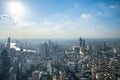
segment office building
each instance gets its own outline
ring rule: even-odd
[[[8,53],[6,49],[4,49],[1,54],[0,59],[0,80],[9,80],[9,76],[10,62],[10,58]]]
[[[82,38],[80,38],[79,41],[79,46],[82,47]]]

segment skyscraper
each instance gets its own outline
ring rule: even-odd
[[[57,61],[57,57],[58,45],[54,45],[53,48],[53,53],[52,55],[53,65],[57,66],[56,65]]]
[[[45,56],[48,57],[49,55],[49,48],[47,42],[44,43],[44,44]]]
[[[85,39],[83,39],[82,42],[83,52],[85,49]]]
[[[1,54],[0,59],[0,80],[9,80],[9,76],[10,62],[10,58],[8,52],[4,49]]]
[[[49,55],[51,55],[53,51],[52,50],[52,43],[50,39],[49,42]]]
[[[9,37],[7,41],[7,45],[6,48],[9,53],[10,47],[10,42],[11,38]]]
[[[103,46],[103,50],[106,51],[106,43],[104,41]]]
[[[79,46],[82,47],[82,38],[80,38],[79,41]]]
[[[52,46],[51,40],[49,40],[49,48],[53,47]]]

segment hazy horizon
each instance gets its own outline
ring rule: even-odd
[[[0,0],[0,38],[5,39],[9,37],[17,39],[65,39],[72,39],[76,38],[76,39],[80,37],[94,39],[120,39],[120,0],[72,0],[30,0],[32,1],[26,0]]]

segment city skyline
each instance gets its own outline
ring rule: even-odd
[[[87,0],[83,0],[85,1],[79,0],[34,0],[28,1],[30,0],[0,0],[0,38],[6,38],[10,36],[10,37],[17,38],[76,38],[80,37],[89,38],[120,38],[119,33],[120,35],[120,22],[120,0],[91,0],[93,1]]]

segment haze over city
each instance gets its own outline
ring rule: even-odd
[[[120,0],[0,0],[0,80],[120,80]]]
[[[88,38],[120,38],[120,0],[0,0],[0,38],[6,38],[10,36],[10,37],[15,38],[77,38],[81,36],[81,37]]]

